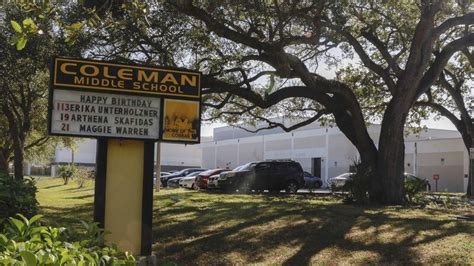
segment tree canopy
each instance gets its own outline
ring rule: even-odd
[[[237,123],[250,118],[268,122],[269,127],[279,127],[289,131],[316,121],[333,121],[359,151],[363,167],[369,177],[368,192],[373,201],[385,203],[399,203],[403,202],[404,143],[403,136],[407,123],[418,122],[429,114],[422,107],[450,95],[455,103],[459,97],[451,93],[457,85],[452,73],[454,68],[462,68],[463,78],[472,79],[472,66],[462,60],[472,61],[474,10],[472,2],[460,0],[381,1],[361,0],[345,1],[220,1],[165,0],[161,1],[121,1],[115,6],[109,0],[99,5],[96,0],[89,3],[97,12],[88,12],[66,28],[67,42],[74,44],[78,36],[87,35],[93,44],[83,56],[191,68],[203,71],[202,84],[207,118]],[[368,134],[367,123],[375,119],[381,122],[381,131],[377,146]],[[271,120],[276,116],[287,116],[297,119],[297,123],[290,126]],[[322,64],[338,71],[336,77],[328,77],[321,69]]]

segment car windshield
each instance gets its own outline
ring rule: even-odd
[[[405,174],[405,178],[411,180],[419,179],[419,178],[411,174]]]
[[[244,171],[249,170],[257,163],[248,163],[243,165],[242,165],[235,168],[233,171]]]
[[[187,169],[183,169],[183,170],[178,171],[180,172],[171,173],[174,175],[180,175],[185,174],[186,171],[187,173]]]
[[[220,169],[210,169],[212,170],[207,170],[199,173],[202,174],[200,175],[207,176],[212,175],[216,172],[220,171]]]
[[[340,175],[339,174],[338,178],[347,178],[351,176],[353,174],[351,173],[345,173]]]
[[[203,171],[197,171],[190,173],[187,175],[185,176],[189,177],[196,176],[202,172]]]

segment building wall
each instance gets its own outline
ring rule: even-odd
[[[413,166],[410,172],[416,175],[429,180],[432,190],[435,190],[435,182],[432,175],[438,174],[440,178],[438,181],[438,191],[463,192],[467,190],[467,184],[464,175],[467,175],[467,152],[461,138],[451,138],[449,139],[425,139],[417,141],[405,142],[405,148],[406,152],[411,155],[410,159],[405,158],[405,166],[406,172],[409,172],[407,168],[407,163],[411,161]],[[415,142],[417,147],[415,153]],[[447,135],[448,133],[443,133]]]
[[[349,167],[358,161],[358,155],[357,151],[347,138],[343,135],[337,134],[339,135],[333,135],[329,137],[328,155],[329,161],[329,177],[336,176],[349,171]]]
[[[199,144],[190,145],[169,143],[161,143],[160,161],[162,166],[162,171],[177,170],[189,167],[201,167],[203,157],[201,148]],[[80,140],[74,153],[74,162],[79,165],[93,167],[95,166],[96,152],[96,139],[84,139],[86,138]],[[52,175],[55,176],[57,165],[72,163],[72,150],[62,147],[58,147],[55,152],[55,156],[52,165],[53,163]],[[155,159],[156,157],[156,147],[155,149]]]
[[[321,158],[321,177],[325,186],[328,178],[350,171],[351,165],[359,159],[358,151],[346,137],[336,128],[323,128],[315,126],[307,130],[299,130],[288,133],[276,130],[270,131],[265,136],[261,131],[257,134],[253,134],[249,137],[233,138],[233,136],[245,136],[241,129],[227,127],[215,129],[219,140],[202,144],[203,154],[203,166],[208,168],[215,167],[226,167],[233,168],[238,165],[257,160],[276,159],[292,159],[300,163],[304,171],[313,172],[313,158]],[[405,150],[406,154],[404,164],[406,172],[414,174],[429,180],[434,191],[435,186],[432,178],[433,174],[439,174],[438,191],[462,192],[466,190],[468,180],[463,176],[467,174],[467,153],[457,131],[429,129],[417,136],[411,135],[406,137]],[[380,125],[369,126],[369,134],[376,144],[379,137]],[[417,151],[413,148],[417,142]]]

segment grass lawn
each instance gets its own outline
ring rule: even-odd
[[[247,195],[208,193],[176,189],[155,193],[154,212],[154,250],[161,263],[174,262],[185,265],[190,264],[278,264],[291,265],[324,264],[474,264],[474,223],[457,219],[457,215],[474,214],[473,205],[461,209],[389,207],[345,205],[333,197],[317,197],[313,195]],[[88,184],[84,189],[78,189],[75,183],[64,186],[60,179],[40,179],[38,183],[41,210],[46,216],[48,222],[55,225],[78,224],[78,219],[92,220],[93,184]]]

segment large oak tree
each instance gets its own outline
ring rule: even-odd
[[[430,89],[439,79],[442,71],[454,54],[474,45],[474,34],[470,25],[474,23],[474,14],[470,3],[462,5],[454,1],[425,0],[417,2],[339,1],[294,1],[286,3],[278,2],[248,2],[237,5],[229,3],[219,4],[211,3],[199,4],[188,1],[168,2],[175,5],[178,11],[193,18],[193,28],[204,30],[209,36],[200,51],[196,50],[201,69],[205,71],[204,82],[205,94],[237,95],[248,103],[245,108],[250,111],[255,105],[263,110],[291,98],[306,98],[317,102],[321,112],[332,114],[338,127],[358,149],[363,163],[375,170],[370,189],[370,195],[373,200],[385,203],[401,203],[403,199],[404,145],[403,133],[409,112],[416,100]],[[355,53],[363,66],[381,80],[379,92],[389,91],[390,98],[383,112],[378,150],[368,135],[360,104],[352,88],[339,81],[326,79],[316,74],[314,68],[320,52],[336,46],[343,49],[343,53],[348,55]],[[269,73],[295,83],[290,86],[285,86],[267,94],[251,85],[255,78]],[[233,98],[225,96],[224,101]]]
[[[268,121],[271,127],[277,126],[290,130],[329,116],[359,151],[363,167],[372,176],[369,191],[372,200],[390,204],[403,202],[404,141],[403,136],[408,116],[415,102],[440,80],[440,75],[455,54],[474,45],[472,26],[474,19],[473,7],[470,1],[452,1],[431,0],[409,1],[371,1],[365,0],[343,1],[218,1],[165,0],[147,2],[146,7],[141,1],[126,1],[123,19],[118,18],[116,9],[108,3],[108,8],[112,9],[112,19],[97,32],[110,39],[105,43],[97,45],[92,53],[102,50],[110,55],[103,58],[116,58],[150,63],[159,62],[174,66],[200,69],[203,73],[202,84],[205,103],[213,117],[225,117],[235,120],[251,117]],[[322,62],[335,67],[343,63],[340,56],[360,62],[358,67],[374,77],[377,82],[370,93],[383,95],[384,103],[377,107],[381,112],[381,132],[377,147],[368,134],[364,100],[360,98],[362,88],[355,87],[341,78],[331,79],[320,74],[317,68]],[[290,114],[303,116],[304,120],[292,126],[274,122],[270,116]],[[109,16],[102,6],[96,6],[105,22]]]

